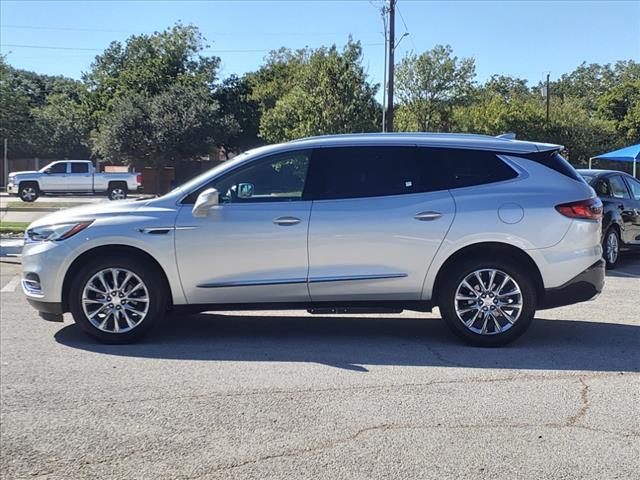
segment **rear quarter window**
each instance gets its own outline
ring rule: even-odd
[[[427,179],[431,179],[430,184],[432,190],[447,189],[452,189],[493,183],[512,179],[518,176],[517,172],[497,156],[496,152],[459,149],[427,148],[419,147],[419,155],[421,162],[422,176]]]
[[[582,176],[566,161],[558,151],[547,151],[545,152],[536,152],[527,154],[521,156],[523,157],[541,164],[557,172],[582,183],[586,183]]]

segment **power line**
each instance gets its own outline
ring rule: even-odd
[[[1,44],[0,47],[18,48],[37,49],[58,50],[81,51],[102,52],[106,49],[94,48],[75,47],[57,46],[34,45],[22,44]],[[202,51],[213,53],[260,53],[269,52],[275,49],[215,49],[207,48]],[[378,46],[384,44],[380,42],[378,43],[374,43],[362,44],[362,46]]]
[[[406,22],[399,7],[397,5],[396,8],[400,16],[400,17],[405,29],[406,36],[408,36],[410,41],[412,44],[414,51],[417,52],[417,48],[414,42],[409,30]]]
[[[281,36],[285,35],[306,36],[321,36],[332,35],[336,36],[351,35],[376,35],[380,32],[254,32],[236,32],[221,32],[211,33],[209,36],[213,37],[218,36]],[[156,31],[139,31],[129,30],[107,29],[90,28],[68,27],[34,26],[22,25],[0,25],[0,28],[37,30],[58,31],[93,32],[114,33],[127,33],[136,34],[153,33]]]

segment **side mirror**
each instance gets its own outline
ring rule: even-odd
[[[51,174],[51,169],[49,168],[45,170],[44,169],[44,173],[48,175]]]
[[[240,183],[237,188],[237,192],[238,198],[243,199],[247,199],[252,197],[254,192],[254,184],[250,183]]]
[[[202,191],[197,198],[195,203],[192,209],[192,215],[195,217],[206,217],[210,209],[211,208],[219,204],[219,194],[217,190],[213,188]]]

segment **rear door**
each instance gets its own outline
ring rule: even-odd
[[[69,162],[70,168],[70,173],[67,178],[67,186],[68,191],[79,192],[87,192],[92,190],[92,174],[90,170],[88,162]]]
[[[365,146],[319,148],[314,151],[305,196],[313,199],[309,231],[309,292],[313,301],[365,300],[419,300],[426,272],[453,219],[455,210],[453,199],[447,190],[438,190],[420,168],[415,147]]]

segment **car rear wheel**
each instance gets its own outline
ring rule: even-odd
[[[117,183],[113,183],[109,185],[108,196],[109,200],[122,200],[127,198],[128,190],[126,184],[119,182]]]
[[[605,260],[607,268],[611,269],[615,268],[618,262],[619,255],[620,251],[620,237],[618,232],[616,228],[610,228],[605,236],[603,240],[603,256]]]
[[[19,190],[19,196],[23,202],[34,202],[39,196],[39,190],[37,184],[33,183],[26,183],[20,185]]]
[[[452,267],[443,280],[439,296],[439,306],[443,319],[454,333],[470,344],[487,347],[501,346],[510,343],[523,334],[529,327],[535,314],[536,294],[533,281],[517,263],[507,260],[488,258],[475,258],[459,262]]]
[[[166,290],[156,267],[129,256],[109,256],[92,260],[78,272],[71,285],[69,296],[69,306],[75,322],[88,334],[106,343],[129,343],[140,339],[152,326],[163,318],[166,310]]]

